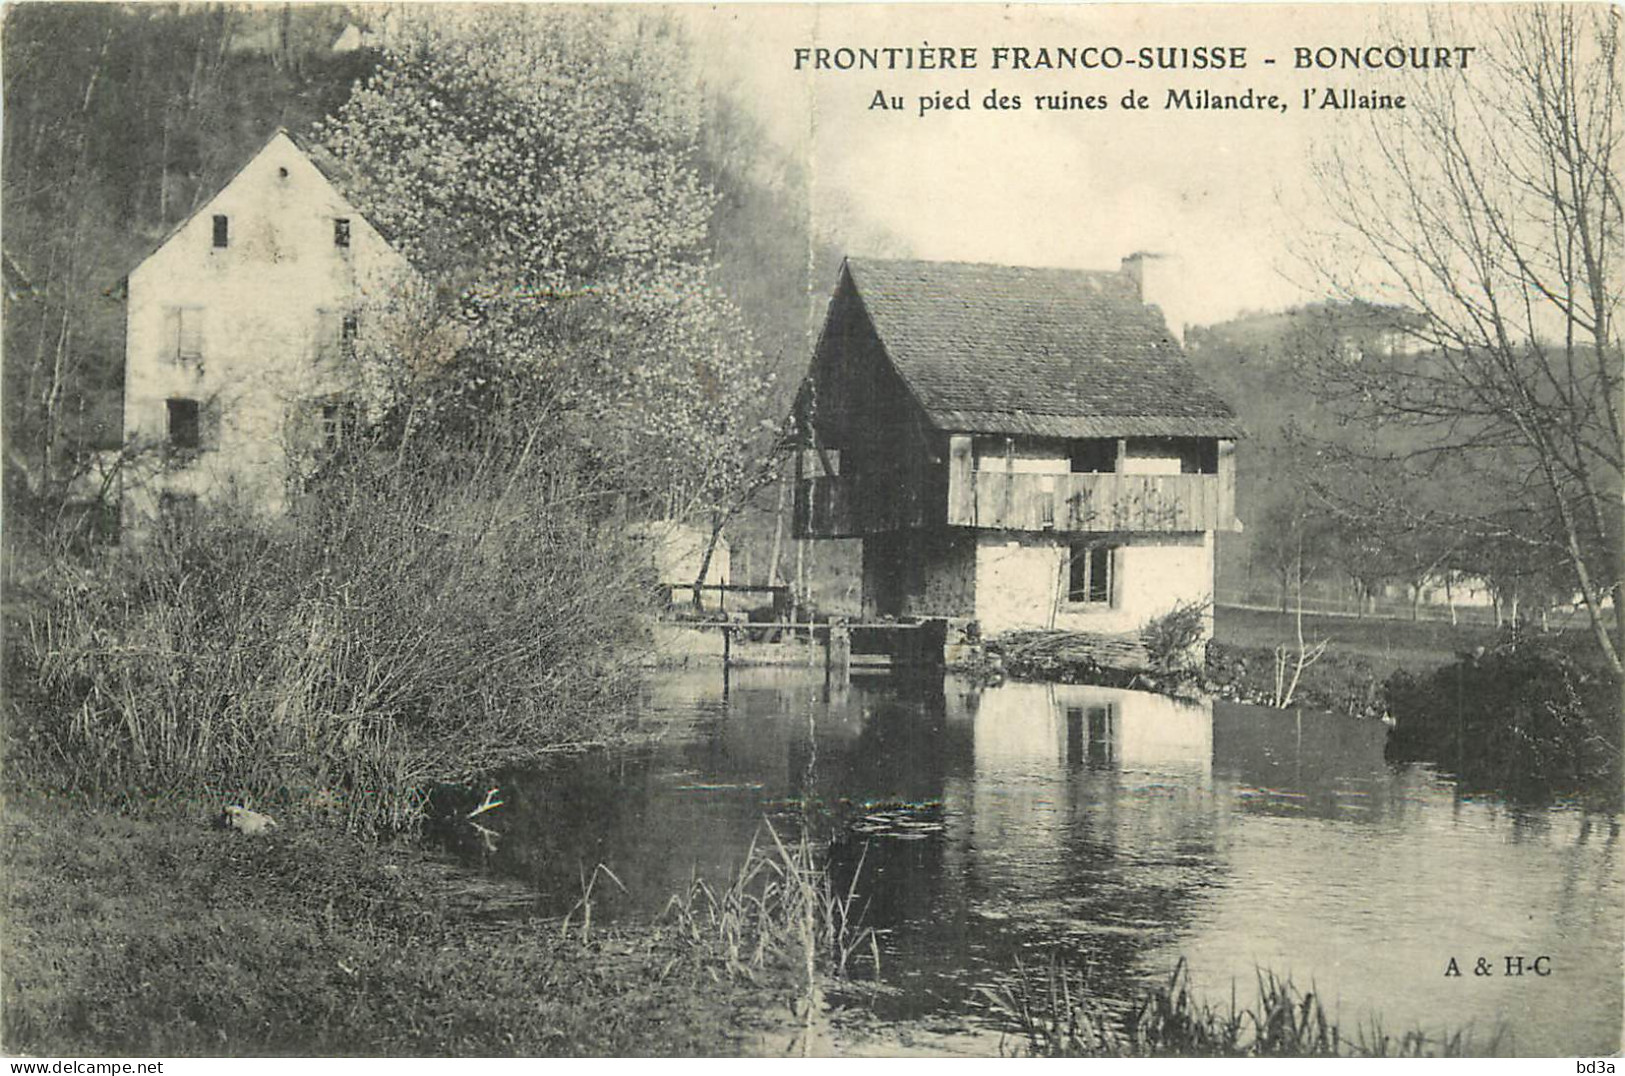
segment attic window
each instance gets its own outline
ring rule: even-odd
[[[351,239],[351,221],[347,218],[334,218],[334,245],[338,248],[349,248]]]
[[[222,214],[215,214],[213,218],[213,247],[217,249],[228,247],[229,238],[229,217]]]
[[[290,173],[286,166],[278,167],[278,172],[279,178],[286,179]]]

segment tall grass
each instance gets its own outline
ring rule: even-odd
[[[740,866],[726,886],[718,889],[695,876],[686,890],[671,897],[661,916],[687,941],[714,953],[727,974],[753,979],[761,971],[774,968],[847,976],[865,957],[876,975],[881,970],[878,939],[874,931],[861,925],[863,914],[856,891],[862,862],[845,891],[837,889],[825,865],[820,863],[806,834],[787,844],[770,823],[765,823],[768,844],[754,837]]]
[[[1110,1005],[1091,989],[1086,975],[1054,959],[1038,969],[1019,962],[1013,981],[981,990],[1005,1029],[1016,1036],[1022,1052],[1045,1057],[1173,1055],[1215,1057],[1236,1056],[1407,1057],[1464,1055],[1472,1043],[1462,1030],[1432,1038],[1417,1030],[1392,1036],[1375,1017],[1356,1028],[1352,1037],[1345,1033],[1314,991],[1302,992],[1291,981],[1262,970],[1257,973],[1255,1002],[1239,1008],[1233,990],[1229,1005],[1221,1009],[1199,1000],[1192,993],[1188,968],[1181,958],[1164,984],[1148,990],[1129,1004]]]
[[[406,827],[418,820],[431,783],[463,779],[556,747],[604,738],[630,696],[629,648],[641,636],[636,614],[647,593],[634,557],[603,504],[608,499],[570,466],[537,455],[521,461],[493,454],[449,466],[391,467],[388,460],[363,459],[277,521],[223,506],[158,529],[139,541],[81,558],[53,557],[36,579],[33,602],[13,628],[7,670],[10,773],[108,796],[213,796],[320,809],[359,829]]]

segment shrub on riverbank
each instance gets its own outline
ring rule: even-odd
[[[1380,717],[1381,676],[1368,658],[1327,648],[1313,663],[1305,665],[1291,699],[1294,706],[1362,717]],[[1208,694],[1261,705],[1273,705],[1276,691],[1277,650],[1271,648],[1228,644],[1216,640],[1209,643],[1202,683]],[[1287,651],[1288,662],[1296,662],[1296,653]]]
[[[1385,702],[1396,723],[1387,744],[1390,759],[1431,761],[1450,771],[1469,789],[1496,789],[1541,798],[1568,795],[1618,804],[1621,780],[1621,735],[1618,686],[1599,669],[1590,668],[1571,654],[1531,638],[1514,638],[1425,675],[1399,671],[1384,684]]]
[[[1064,631],[1022,631],[1003,634],[987,641],[987,650],[1001,671],[1017,679],[1152,690],[1176,694],[1199,693],[1270,706],[1275,698],[1276,651],[1267,648],[1234,646],[1215,640],[1207,644],[1205,662],[1182,664],[1164,659],[1156,669],[1144,640]],[[1293,696],[1295,705],[1364,717],[1380,715],[1380,677],[1364,657],[1327,652],[1303,671]]]
[[[637,614],[648,595],[634,552],[596,505],[605,499],[568,463],[526,450],[418,463],[406,471],[368,456],[333,474],[286,519],[268,520],[228,508],[208,509],[160,528],[136,544],[44,560],[30,583],[30,602],[8,623],[8,777],[111,798],[205,795],[274,807],[315,807],[358,829],[414,825],[428,789],[565,745],[602,739],[613,727],[630,686],[628,645],[641,638]]]

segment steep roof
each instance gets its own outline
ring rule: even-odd
[[[237,180],[245,171],[280,139],[285,139],[292,144],[330,185],[342,196],[347,197],[341,170],[325,149],[293,134],[287,128],[279,126],[221,182],[197,201],[196,208],[170,228],[162,237],[146,246],[110,292],[126,288],[130,275],[178,235],[193,220],[205,212],[214,200]],[[368,222],[386,242],[393,245],[395,240],[367,217]]]
[[[1200,380],[1167,330],[1160,313],[1141,301],[1136,283],[1121,272],[1017,267],[983,264],[848,258],[845,269],[891,361],[934,425],[943,430],[1059,437],[1127,436],[1236,436],[1240,432],[1233,410]]]

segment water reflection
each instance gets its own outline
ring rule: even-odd
[[[1097,988],[1122,998],[1188,956],[1199,987],[1227,1000],[1232,979],[1246,992],[1259,965],[1314,983],[1350,1019],[1381,1011],[1396,1028],[1511,1024],[1519,1051],[1608,1052],[1617,1049],[1623,916],[1615,818],[1512,809],[1458,796],[1450,783],[1422,769],[1384,764],[1382,725],[1222,703],[1188,703],[1143,693],[1072,685],[1009,684],[990,689],[954,679],[877,677],[834,688],[802,670],[678,673],[651,682],[646,701],[654,742],[640,751],[590,755],[504,778],[503,841],[491,867],[530,879],[564,912],[597,862],[608,864],[629,888],[598,914],[654,913],[697,872],[716,881],[738,866],[766,816],[783,828],[809,827],[840,877],[859,869],[870,923],[884,930],[887,991],[872,1003],[884,1017],[975,1012],[975,986],[1007,974],[1016,960],[1059,954],[1090,971]],[[1448,957],[1506,954],[1549,955],[1561,972],[1538,984],[1511,978],[1444,983]]]

